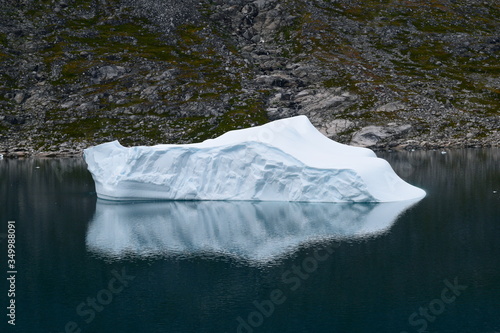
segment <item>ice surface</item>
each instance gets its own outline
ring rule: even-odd
[[[87,248],[92,252],[111,259],[119,259],[130,256],[185,256],[200,254],[223,254],[257,263],[270,261],[285,256],[299,246],[309,243],[334,239],[341,240],[375,236],[388,230],[400,215],[419,200],[384,203],[325,203],[222,201],[174,201],[140,202],[115,202],[104,200],[98,200],[94,217],[89,226],[86,237]]]
[[[241,200],[274,201],[337,202],[386,202],[419,199],[426,195],[424,191],[405,182],[397,176],[385,160],[377,158],[372,150],[344,145],[331,140],[321,134],[304,115],[280,120],[256,127],[231,131],[217,138],[194,144],[145,146],[125,148],[115,141],[88,148],[84,152],[84,156],[95,182],[98,198],[112,200],[146,200],[155,199],[178,200]]]

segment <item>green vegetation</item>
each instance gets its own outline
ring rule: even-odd
[[[174,121],[171,125],[174,128],[187,131],[178,140],[182,142],[189,141],[201,141],[219,136],[231,130],[250,127],[267,123],[269,121],[262,100],[258,98],[253,98],[239,102],[236,98],[229,102],[233,105],[229,110],[215,120],[209,116],[200,116],[180,118]]]
[[[370,122],[380,120],[395,120],[395,115],[361,111],[373,110],[377,102],[373,88],[380,84],[403,96],[419,93],[406,85],[398,84],[398,79],[403,78],[409,82],[414,81],[430,88],[434,98],[443,103],[451,103],[460,110],[470,113],[497,114],[500,108],[499,91],[488,84],[487,77],[496,78],[500,72],[497,56],[480,52],[476,46],[465,46],[465,51],[458,51],[451,34],[469,33],[479,38],[496,37],[498,27],[493,24],[500,13],[500,7],[492,3],[479,8],[464,1],[451,2],[442,0],[420,1],[379,0],[357,1],[338,0],[332,1],[301,1],[294,13],[301,18],[300,27],[288,27],[288,35],[292,35],[298,40],[312,42],[313,48],[308,53],[309,58],[319,62],[336,75],[322,82],[322,86],[329,88],[344,87],[360,96],[359,101],[347,110],[345,117],[355,119],[369,118]],[[352,36],[366,36],[369,43],[377,49],[387,54],[396,77],[387,75],[380,71],[373,70],[373,54],[367,57],[366,47],[352,41]],[[346,35],[339,34],[338,27],[332,17],[348,18],[359,23],[366,30],[360,31],[347,31]],[[380,27],[386,28],[392,26],[396,28],[390,40],[376,33]],[[361,69],[362,75],[354,76],[350,73],[350,68]],[[418,33],[414,33],[413,27],[417,27]],[[402,53],[394,53],[399,48]],[[360,88],[359,83],[368,88]],[[289,48],[294,49],[293,41]],[[473,43],[481,41],[477,39]]]
[[[494,3],[470,4],[465,1],[429,0],[286,0],[279,3],[284,16],[276,22],[289,22],[276,30],[261,32],[266,41],[252,48],[234,35],[243,33],[233,29],[235,22],[213,21],[216,2],[203,1],[200,20],[178,26],[167,36],[155,28],[151,21],[135,16],[141,11],[128,11],[120,0],[68,0],[67,7],[54,11],[59,4],[49,0],[39,0],[19,7],[7,6],[2,12],[12,12],[12,19],[35,29],[7,35],[0,33],[0,66],[24,69],[22,79],[7,76],[10,71],[0,71],[0,100],[3,108],[24,112],[23,105],[15,103],[12,92],[51,88],[46,117],[58,140],[120,139],[126,144],[138,144],[129,139],[131,130],[151,142],[180,141],[198,141],[217,136],[229,130],[263,124],[268,121],[265,109],[270,95],[276,93],[271,86],[259,91],[254,80],[260,74],[283,71],[311,90],[340,88],[357,96],[328,115],[363,123],[381,124],[393,121],[429,122],[429,117],[413,114],[411,108],[422,110],[431,105],[454,105],[467,118],[477,115],[488,117],[497,115],[500,107],[500,90],[494,85],[500,72],[496,42],[500,7]],[[90,112],[55,106],[54,96],[61,99],[90,104]],[[410,111],[372,112],[379,106],[392,100],[405,103]],[[100,68],[111,65],[122,66],[118,78],[101,77]],[[302,87],[294,87],[290,90],[290,107],[295,107],[293,97]],[[36,50],[14,56],[16,47]],[[165,127],[177,129],[167,138],[163,131]],[[311,68],[311,75],[304,74],[301,68]],[[458,126],[451,121],[443,126]],[[230,13],[240,10],[226,7]],[[247,52],[257,52],[247,59]],[[286,108],[289,101],[280,101]],[[274,40],[267,40],[272,33]]]
[[[124,15],[117,20],[109,21],[104,13],[98,13],[88,20],[82,19],[67,18],[64,28],[51,36],[51,46],[44,51],[44,60],[47,67],[61,66],[60,76],[51,82],[57,85],[63,85],[87,82],[86,95],[92,95],[106,93],[112,94],[127,90],[124,80],[116,81],[112,80],[95,84],[89,82],[89,71],[97,66],[110,65],[114,64],[126,67],[128,62],[134,63],[145,61],[152,64],[156,63],[166,69],[175,69],[175,85],[170,89],[157,92],[160,99],[171,107],[181,107],[191,102],[218,101],[226,94],[238,95],[241,90],[241,80],[225,71],[220,57],[202,35],[202,26],[187,24],[178,26],[175,32],[175,38],[167,41],[159,34],[147,29],[148,24],[145,20]],[[206,119],[188,118],[178,121],[176,126],[190,127],[186,134],[182,136],[183,140],[208,138],[219,134],[223,131],[248,125],[267,122],[262,104],[252,101],[245,114],[242,106],[229,107],[227,115],[222,116],[215,125],[206,123]],[[88,119],[60,125],[60,132],[71,137],[89,139],[97,133],[119,139],[126,139],[127,135],[118,129],[122,125],[128,125],[121,120],[101,118],[108,111],[116,108],[137,105],[148,106],[150,102],[135,96],[127,98],[125,104],[118,105],[105,99],[100,99],[101,108],[97,114]],[[152,139],[160,139],[161,135],[156,126],[152,129],[136,129],[143,135]],[[47,119],[66,119],[67,110],[56,110]],[[102,128],[110,126],[114,128],[110,133],[102,133]],[[80,1],[82,6],[89,1]],[[152,111],[146,113],[158,116]],[[262,109],[256,110],[258,104]],[[169,117],[164,113],[161,117]],[[140,75],[146,76],[147,72]]]
[[[231,110],[223,115],[218,126],[215,130],[213,134],[215,136],[221,135],[227,131],[240,128],[244,128],[267,123],[269,121],[262,101],[258,99],[249,99],[238,105],[235,105]]]
[[[6,34],[2,33],[0,33],[0,45],[6,47],[7,47],[8,43],[7,37]]]
[[[0,33],[0,62],[10,57],[8,54],[3,51],[2,52],[2,47],[5,48],[8,46],[8,42],[6,34]]]

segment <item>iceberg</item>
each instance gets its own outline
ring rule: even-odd
[[[86,235],[86,244],[88,251],[102,257],[113,260],[138,257],[161,257],[203,255],[222,255],[256,264],[274,261],[287,256],[301,246],[334,240],[352,240],[381,235],[389,230],[399,216],[419,201],[418,200],[383,203],[322,203],[247,201],[187,201],[119,202],[98,199],[94,216],[89,224]]]
[[[123,147],[117,140],[84,149],[84,157],[95,183],[97,195],[100,199],[115,200],[226,200],[322,202],[389,202],[419,199],[425,196],[425,191],[407,183],[397,176],[387,161],[376,157],[375,153],[369,149],[341,144],[327,138],[314,127],[305,115],[270,122],[261,126],[231,131],[216,138],[193,144],[165,144],[153,146]]]

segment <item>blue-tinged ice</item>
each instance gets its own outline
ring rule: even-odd
[[[217,138],[194,144],[144,146],[125,148],[116,141],[88,148],[83,153],[94,180],[98,198],[110,200],[211,200],[333,202],[389,202],[419,199],[425,196],[425,191],[407,183],[397,176],[386,160],[378,158],[369,149],[344,145],[331,140],[321,134],[305,116],[297,116],[246,129],[231,131]]]

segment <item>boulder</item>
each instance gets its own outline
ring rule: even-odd
[[[320,130],[322,133],[328,137],[336,136],[340,133],[345,131],[354,126],[354,122],[344,119],[336,119],[328,123],[322,128]]]
[[[385,126],[368,126],[363,128],[354,134],[350,144],[354,146],[365,147],[370,147],[374,146],[378,144],[382,141],[386,141],[398,138],[409,131],[413,127],[409,124],[401,125],[397,125],[393,125]]]
[[[95,68],[91,71],[92,79],[92,80],[94,84],[98,84],[103,82],[112,80],[122,76],[125,74],[126,70],[123,66],[108,65],[99,68]]]
[[[388,103],[381,106],[376,109],[377,112],[393,112],[406,109],[406,106],[403,104],[399,102],[390,102],[392,103]]]

